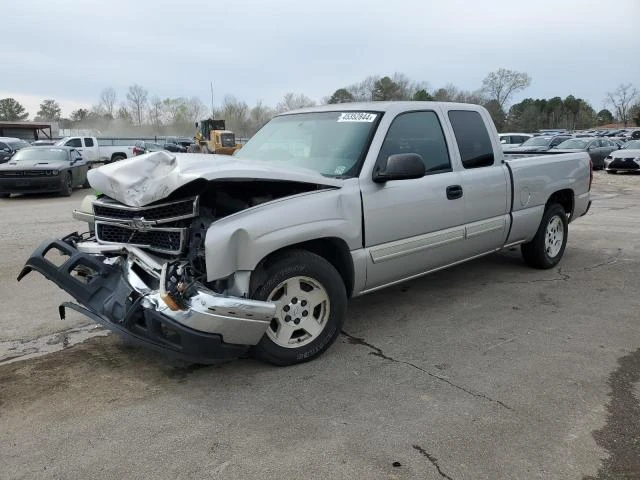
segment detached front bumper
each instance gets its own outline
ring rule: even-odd
[[[197,286],[196,291],[179,310],[171,310],[162,299],[165,265],[158,264],[154,258],[135,248],[121,247],[118,253],[113,246],[106,247],[93,242],[77,243],[77,236],[69,236],[64,239],[44,242],[33,253],[18,276],[18,282],[32,270],[38,271],[72,296],[80,305],[67,302],[60,306],[60,314],[63,319],[65,307],[71,308],[129,339],[153,349],[169,353],[184,360],[199,363],[210,363],[218,359],[240,357],[261,340],[275,313],[275,305],[271,303],[219,295],[203,286]],[[52,252],[62,256],[63,262],[51,262]]]

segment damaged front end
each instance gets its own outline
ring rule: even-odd
[[[169,260],[162,263],[161,258],[146,252],[139,247],[128,245],[105,245],[83,235],[73,234],[59,240],[43,242],[33,253],[18,276],[19,281],[34,269],[74,297],[79,304],[67,302],[60,306],[60,316],[64,319],[65,307],[71,308],[129,339],[160,351],[172,353],[183,360],[200,363],[210,363],[222,358],[234,358],[244,355],[250,347],[260,341],[274,315],[275,307],[272,303],[225,296],[211,290],[192,277],[188,263],[180,260]]]

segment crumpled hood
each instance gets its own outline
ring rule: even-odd
[[[166,151],[157,151],[105,165],[88,171],[88,179],[91,186],[98,191],[120,202],[133,207],[141,207],[165,198],[178,188],[197,179],[213,180],[220,179],[255,179],[291,181],[337,187],[342,187],[342,180],[325,177],[311,170],[280,165],[259,161],[252,161],[224,155],[171,153]]]

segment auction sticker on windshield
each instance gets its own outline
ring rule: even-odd
[[[373,113],[363,112],[345,112],[340,114],[337,121],[340,122],[372,122],[377,118],[377,114]]]

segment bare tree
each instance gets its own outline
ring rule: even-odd
[[[109,115],[113,118],[115,112],[114,112],[117,100],[117,95],[115,89],[108,87],[103,89],[100,96],[100,104],[104,109],[105,113]]]
[[[274,113],[272,109],[268,106],[264,106],[261,101],[258,101],[255,106],[251,109],[249,113],[250,125],[251,128],[249,134],[252,135],[256,132],[273,117]]]
[[[299,93],[297,94],[292,92],[288,92],[283,98],[276,106],[276,111],[279,113],[300,108],[315,106],[315,102],[303,94]]]
[[[147,104],[148,90],[137,84],[130,86],[126,97],[127,97],[128,102],[131,109],[132,116],[137,125],[142,125],[145,108]]]
[[[433,95],[435,101],[450,102],[456,101],[456,99],[460,92],[458,88],[450,83],[436,90]]]
[[[614,106],[618,119],[623,122],[625,127],[626,127],[630,118],[630,111],[632,103],[639,93],[637,89],[630,83],[628,84],[620,84],[614,92],[608,92],[607,95],[606,102]]]
[[[194,123],[200,121],[205,113],[207,108],[201,100],[197,97],[191,97],[187,102],[187,107],[189,119]]]
[[[148,112],[148,116],[151,124],[157,131],[161,128],[163,124],[164,110],[164,104],[160,98],[156,96],[151,98],[149,109]]]
[[[224,97],[220,113],[221,118],[225,120],[226,127],[241,136],[248,136],[250,132],[249,107],[245,102],[237,100],[234,96],[228,95]]]
[[[489,73],[482,83],[482,90],[488,95],[490,100],[496,100],[503,111],[513,94],[526,88],[531,84],[531,77],[526,73],[501,68],[496,71]]]

